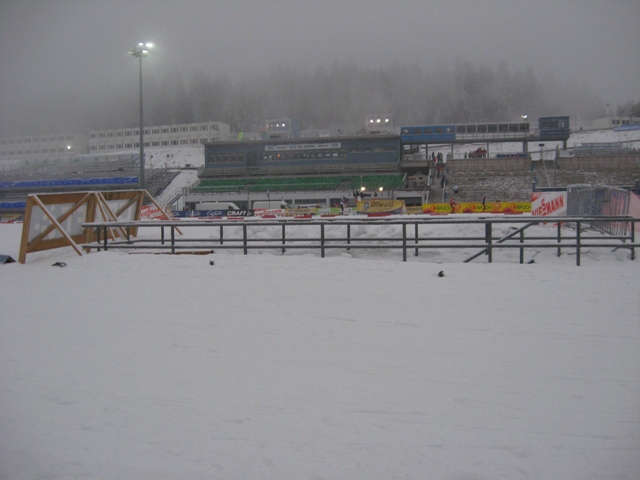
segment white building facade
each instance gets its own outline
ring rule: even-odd
[[[593,128],[600,129],[610,129],[622,126],[633,125],[640,124],[640,117],[630,116],[610,116],[597,119],[593,120]]]
[[[212,121],[196,123],[155,126],[144,127],[144,147],[165,147],[208,143],[223,140],[228,140],[230,136],[230,125],[222,122]],[[139,128],[127,128],[123,129],[92,131],[89,135],[89,153],[101,153],[111,150],[122,150],[139,148]]]
[[[7,160],[22,159],[26,160],[51,159],[88,154],[102,154],[120,150],[139,149],[139,128],[134,128],[91,131],[89,134],[67,134],[45,135],[0,138],[0,161]],[[196,123],[155,126],[144,127],[144,141],[145,147],[178,146],[207,143],[231,139],[230,124],[214,121]]]
[[[27,136],[3,138],[0,139],[0,160],[27,159],[50,159],[89,153],[88,135],[75,133],[76,134],[65,134],[47,135]]]

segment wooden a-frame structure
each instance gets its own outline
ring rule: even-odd
[[[90,228],[84,228],[81,224],[95,222],[138,221],[141,217],[141,212],[145,199],[150,200],[159,210],[164,211],[146,190],[124,190],[120,191],[51,193],[47,194],[32,194],[28,196],[25,209],[23,228],[18,262],[25,264],[27,253],[69,246],[82,256],[82,250],[79,246],[96,240],[96,232]],[[108,228],[108,234],[111,238],[125,237],[126,233],[122,227]],[[130,236],[137,236],[137,227],[129,230]],[[164,213],[167,219],[173,218],[171,213]]]

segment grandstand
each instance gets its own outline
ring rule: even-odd
[[[205,166],[198,171],[199,182],[183,191],[184,204],[190,206],[205,201],[229,201],[248,208],[255,200],[281,199],[293,204],[312,203],[334,205],[346,197],[355,206],[355,191],[365,190],[363,194],[374,195],[383,194],[410,197],[413,204],[420,204],[426,199],[424,186],[407,189],[407,172],[401,168],[401,148],[400,137],[396,135],[363,135],[356,136],[272,139],[257,141],[218,142],[205,145]]]

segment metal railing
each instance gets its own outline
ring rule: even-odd
[[[402,250],[403,261],[407,261],[408,252],[412,251],[418,257],[420,250],[441,249],[470,249],[478,251],[463,261],[469,262],[484,255],[491,264],[495,252],[504,249],[519,249],[520,263],[524,263],[524,249],[555,249],[559,257],[563,250],[575,251],[576,265],[580,266],[582,249],[589,248],[629,249],[634,260],[636,247],[640,247],[635,238],[635,228],[640,219],[626,216],[616,217],[544,217],[494,216],[477,218],[457,218],[453,216],[429,218],[366,217],[346,219],[342,217],[293,219],[237,219],[182,221],[93,222],[83,224],[84,228],[94,229],[93,241],[82,245],[86,249],[120,249],[161,251],[174,254],[181,250],[212,251],[216,249],[241,249],[245,255],[251,250],[277,249],[283,253],[295,249],[319,250],[322,258],[329,249],[393,249]],[[420,234],[420,226],[434,227],[454,224],[482,226],[478,234],[467,236],[426,236]],[[628,234],[609,235],[585,229],[587,225],[613,221],[629,223]],[[352,226],[369,228],[381,225],[398,227],[392,235],[372,238],[352,235]],[[206,238],[177,238],[175,233],[190,227],[204,229],[210,235]],[[555,233],[542,235],[528,230],[531,226],[556,223]],[[291,227],[317,228],[316,236],[292,237]],[[135,238],[140,229],[155,229],[160,233],[158,238]],[[259,235],[265,227],[280,228],[279,234],[266,237]],[[496,225],[510,226],[507,235],[496,235]],[[219,231],[217,237],[211,237],[211,230]],[[571,224],[573,228],[562,227]]]

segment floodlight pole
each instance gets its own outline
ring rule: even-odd
[[[144,146],[144,131],[143,127],[144,123],[143,118],[143,93],[142,70],[142,54],[139,57],[139,144],[140,158],[139,160],[140,164],[139,187],[141,189],[145,189],[145,169]]]
[[[153,45],[149,43],[140,42],[135,46],[133,50],[128,52],[139,59],[139,153],[139,163],[140,167],[139,180],[139,189],[145,189],[146,184],[145,179],[144,138],[143,103],[142,58],[148,56],[149,50]]]

